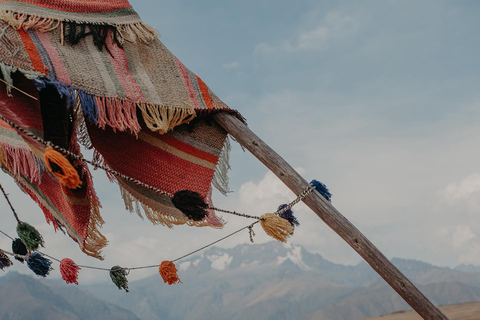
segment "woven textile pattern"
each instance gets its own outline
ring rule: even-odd
[[[44,146],[27,137],[22,137],[7,124],[0,120],[0,165],[3,170],[14,178],[18,184],[42,209],[48,222],[52,224],[55,228],[64,227],[70,237],[76,241],[84,252],[95,257],[100,256],[100,249],[106,245],[106,239],[100,234],[99,229],[103,222],[99,213],[99,203],[93,188],[93,183],[85,165],[77,162],[78,171],[83,172],[83,179],[85,183],[85,188],[70,190],[64,187],[49,174],[42,160],[44,152]],[[0,112],[5,118],[18,124],[39,136],[43,136],[42,118],[39,104],[27,97],[17,92],[12,92],[13,97],[7,97],[7,91],[3,87],[0,91]],[[38,97],[37,91],[31,82],[18,74],[14,74],[15,83],[31,94]],[[78,152],[78,146],[73,146],[70,150]]]
[[[87,148],[94,149],[95,160],[120,173],[172,194],[186,189],[198,192],[207,202],[211,202],[212,181],[222,192],[226,193],[227,147],[226,132],[211,119],[210,115],[217,112],[237,113],[228,108],[199,77],[183,65],[157,38],[142,37],[148,29],[126,1],[0,1],[0,64],[1,76],[8,83],[32,93],[36,96],[34,86],[42,93],[54,89],[63,101],[57,108],[67,108],[73,128],[69,151],[80,155],[79,141]],[[4,170],[15,178],[19,184],[42,208],[48,221],[57,226],[63,226],[86,254],[97,257],[107,241],[97,230],[102,221],[98,212],[99,202],[95,194],[90,173],[85,165],[77,162],[72,163],[80,174],[83,182],[82,188],[74,191],[61,186],[46,169],[41,160],[44,153],[44,146],[17,134],[4,124],[0,128],[0,162]],[[110,174],[110,179],[117,181],[127,209],[145,216],[154,223],[168,226],[181,225],[222,227],[224,222],[211,211],[203,221],[190,220],[172,205],[171,199]],[[1,115],[43,138],[47,130],[41,126],[46,123],[36,104],[13,89],[0,86]],[[102,23],[115,28],[99,29],[99,35],[105,36],[103,46],[96,45],[91,35],[78,38],[74,43],[64,43],[66,32],[61,21],[74,21],[80,23]],[[18,98],[25,105],[34,105],[29,108],[15,108]],[[118,41],[119,34],[126,39],[138,38],[143,41]],[[81,32],[83,26],[68,25]],[[120,22],[134,24],[128,27],[120,26]],[[63,131],[53,130],[56,136]]]
[[[131,8],[131,6],[127,0],[97,0],[93,1],[75,0],[64,1],[52,0],[24,0],[18,1],[0,0],[0,3],[7,3],[11,5],[11,6],[15,5],[19,6],[22,4],[26,4],[34,6],[40,8],[45,8],[58,11],[82,13],[96,13],[116,10],[120,9]]]

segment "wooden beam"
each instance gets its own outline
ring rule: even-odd
[[[357,228],[317,192],[311,192],[303,201],[310,209],[353,248],[423,319],[434,320],[449,320],[446,316],[414,286],[414,284],[403,275]],[[214,117],[219,124],[239,143],[256,157],[268,168],[289,188],[298,196],[309,184],[283,159],[271,148],[250,130],[244,123],[234,116],[226,113],[218,113]]]

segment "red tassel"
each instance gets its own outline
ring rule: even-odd
[[[78,285],[78,272],[81,268],[77,266],[73,260],[66,258],[65,258],[61,261],[60,266],[60,270],[63,280],[65,280],[67,284],[72,283],[76,283],[74,284]]]
[[[159,272],[164,281],[164,283],[168,283],[170,285],[178,283],[181,283],[177,273],[177,270],[174,263],[170,261],[163,261],[160,266],[159,268]]]

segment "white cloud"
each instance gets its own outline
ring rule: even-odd
[[[462,200],[467,199],[480,192],[480,173],[473,173],[460,181],[460,182],[456,183],[452,183],[448,185],[442,193],[449,202],[453,202]]]
[[[228,70],[232,69],[236,69],[240,67],[240,63],[238,61],[234,61],[234,62],[227,63],[222,65],[223,68]]]
[[[289,38],[278,44],[260,43],[255,47],[254,52],[256,55],[269,56],[279,51],[291,52],[312,51],[317,51],[326,49],[333,41],[343,39],[348,37],[354,35],[359,27],[359,22],[351,16],[338,12],[331,12],[324,17],[318,24],[309,27],[305,27],[296,34]]]
[[[474,240],[478,240],[477,236],[473,233],[470,227],[466,225],[459,225],[461,226],[457,226],[453,233],[452,237],[453,239],[453,246],[458,249],[459,248],[464,246],[470,243]]]

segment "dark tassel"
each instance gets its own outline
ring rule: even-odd
[[[41,235],[34,227],[27,223],[23,222],[19,222],[17,226],[17,233],[22,242],[23,242],[28,250],[33,251],[37,250],[40,246],[44,247],[44,241]]]
[[[97,49],[101,51],[105,48],[108,53],[112,55],[108,47],[106,42],[109,32],[112,31],[113,35],[113,39],[114,43],[120,47],[122,46],[118,38],[118,31],[116,27],[111,26],[107,25],[89,24],[78,24],[75,22],[68,22],[66,30],[66,38],[68,42],[72,45],[76,45],[83,39],[91,35],[93,39],[93,42]],[[89,30],[87,33],[87,26]]]
[[[120,290],[123,289],[127,292],[129,292],[128,285],[128,280],[126,276],[128,275],[128,274],[127,270],[117,265],[117,266],[112,267],[110,270],[110,276],[113,282]]]
[[[292,210],[290,209],[287,210],[279,215],[282,218],[286,219],[291,224],[293,228],[300,225],[298,220],[297,219],[294,215]],[[287,204],[284,204],[280,205],[277,211],[279,211],[287,207]]]
[[[309,183],[314,186],[315,186],[316,190],[328,201],[331,202],[331,199],[332,195],[328,189],[326,185],[321,182],[316,180],[313,180]]]
[[[176,192],[172,198],[172,202],[176,208],[183,212],[190,220],[196,221],[200,221],[204,219],[208,214],[207,210],[208,206],[204,201],[200,194],[196,192],[188,190],[181,190],[183,191]]]
[[[74,283],[78,286],[78,273],[81,268],[77,266],[73,260],[66,258],[65,258],[61,261],[60,266],[60,270],[62,277],[62,278],[67,284]]]
[[[27,265],[37,276],[46,277],[50,272],[50,271],[54,269],[51,267],[52,262],[39,253],[37,252],[33,252],[30,257],[27,258]]]
[[[0,269],[3,270],[6,268],[14,264],[12,262],[9,258],[5,253],[0,250]]]
[[[13,253],[18,255],[25,256],[27,255],[28,251],[25,245],[21,239],[17,238],[12,242],[12,249]],[[15,259],[23,263],[24,261],[24,259],[19,257],[15,257]]]

